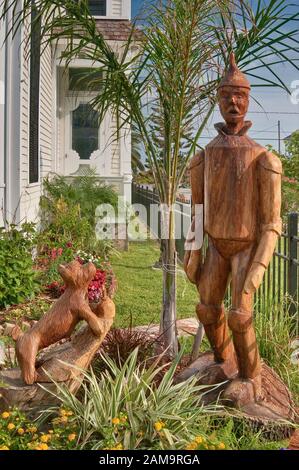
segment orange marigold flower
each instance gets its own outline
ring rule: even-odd
[[[41,443],[39,447],[42,449],[40,450],[48,450],[48,445],[45,443]]]
[[[35,426],[32,426],[28,427],[27,431],[33,434],[34,433],[37,431],[37,427]]]
[[[165,423],[159,421],[155,423],[154,422],[154,427],[157,432],[160,432],[163,428],[164,426],[165,428]]]

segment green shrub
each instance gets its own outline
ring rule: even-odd
[[[288,312],[287,306],[290,305],[289,299],[286,297],[279,306],[270,303],[255,314],[255,325],[260,354],[264,361],[278,373],[282,379],[294,394],[296,401],[298,401],[299,385],[299,374],[298,365],[292,364],[291,357],[293,352],[292,345],[292,341],[296,335],[297,315],[291,316]]]
[[[65,177],[57,175],[52,179],[46,178],[44,181],[44,196],[42,196],[40,205],[44,215],[51,217],[56,211],[55,206],[60,199],[64,201],[69,208],[76,205],[80,206],[81,215],[86,218],[90,226],[94,227],[95,219],[95,211],[98,205],[105,203],[111,205],[116,209],[118,201],[118,194],[109,186],[98,182],[94,172],[91,170],[87,175],[77,177],[70,181]]]
[[[70,262],[77,257],[74,252],[72,247],[64,246],[64,248],[53,248],[43,255],[43,258],[40,258],[40,261],[46,261],[45,269],[42,275],[42,280],[43,288],[55,281],[62,282],[62,279],[58,271],[59,264],[66,264]]]
[[[88,221],[87,218],[82,216],[79,204],[71,206],[66,205],[67,204],[62,197],[52,204],[51,214],[48,214],[47,223],[43,222],[43,227],[39,235],[38,243],[40,253],[51,248],[63,247],[71,242],[74,249],[81,249],[93,244],[95,239],[94,230]],[[45,214],[42,214],[42,221],[45,217]]]
[[[34,269],[34,263],[32,257],[32,251],[34,246],[35,234],[34,226],[31,224],[23,224],[20,229],[13,225],[10,226],[8,230],[1,229],[0,234],[0,308],[6,307],[13,304],[18,304],[34,297],[39,290],[37,278],[37,273]]]
[[[67,243],[72,242],[73,248],[77,250],[81,249],[100,254],[106,259],[113,249],[113,243],[109,240],[97,240],[95,232],[95,211],[97,206],[104,203],[117,207],[118,197],[115,191],[109,186],[99,183],[93,172],[85,176],[77,177],[70,181],[65,177],[57,175],[52,179],[46,178],[44,181],[44,194],[41,198],[40,202],[41,214],[41,225],[42,229],[39,239],[39,244],[41,251],[45,246],[48,248],[65,246]]]

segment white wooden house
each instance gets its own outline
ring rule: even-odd
[[[3,42],[7,29],[7,23],[0,26],[0,133],[0,227],[4,220],[20,222],[38,220],[39,199],[42,192],[43,178],[52,172],[73,177],[82,174],[90,167],[95,168],[99,179],[113,185],[130,203],[132,174],[131,165],[131,144],[130,133],[126,132],[118,144],[110,138],[115,129],[116,124],[109,115],[98,129],[89,108],[93,93],[90,89],[86,90],[80,81],[75,79],[82,68],[90,68],[94,65],[83,59],[73,60],[66,72],[59,56],[65,45],[60,42],[58,48],[49,48],[40,56],[38,38],[32,38],[28,57],[26,53],[23,40],[26,31],[22,28],[13,39]],[[115,51],[127,37],[130,28],[131,0],[90,0],[90,9],[96,20],[98,28]]]

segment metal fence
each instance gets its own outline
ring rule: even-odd
[[[161,239],[161,214],[158,209],[158,205],[160,204],[158,195],[154,187],[132,184],[132,204],[141,204],[147,209],[145,218],[140,211],[140,216],[143,221],[149,227],[151,221],[151,229],[152,233],[157,239]],[[186,234],[190,225],[191,215],[191,205],[187,202],[183,202],[179,198],[176,202],[175,212],[176,240],[176,246],[179,260],[182,260],[184,256],[184,249],[185,239],[184,234]]]
[[[282,236],[279,238],[274,255],[268,268],[262,284],[257,295],[257,301],[263,308],[263,304],[280,304],[283,298],[287,295],[289,296],[289,305],[287,306],[292,314],[298,312],[299,292],[299,244],[298,231],[299,213],[289,213],[284,223]]]
[[[261,286],[255,294],[255,301],[257,310],[265,308],[268,305],[280,305],[282,301],[288,300],[285,305],[289,312],[293,314],[298,313],[299,291],[299,242],[298,231],[299,213],[291,213],[287,215],[284,225],[282,236],[278,241],[274,255],[268,268]],[[149,226],[151,217],[157,221],[153,231],[158,240],[161,236],[161,221],[159,212],[157,208],[159,203],[158,194],[153,187],[137,185],[133,185],[132,190],[132,202],[135,204],[142,204],[146,209],[146,217],[143,221]],[[183,260],[186,228],[190,225],[191,215],[191,204],[177,199],[175,211],[175,218],[177,233],[182,235],[176,241],[177,250],[179,259]],[[230,303],[230,289],[228,290],[226,302]],[[204,252],[207,244],[206,240],[202,251]]]

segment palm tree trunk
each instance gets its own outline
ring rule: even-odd
[[[172,360],[178,353],[178,346],[176,322],[176,277],[177,257],[174,234],[174,215],[173,210],[170,210],[168,205],[167,213],[162,216],[162,222],[166,223],[168,230],[164,231],[169,235],[167,238],[161,239],[162,247],[162,259],[163,281],[163,293],[162,312],[160,326],[160,333],[163,339],[164,346],[167,356]]]

